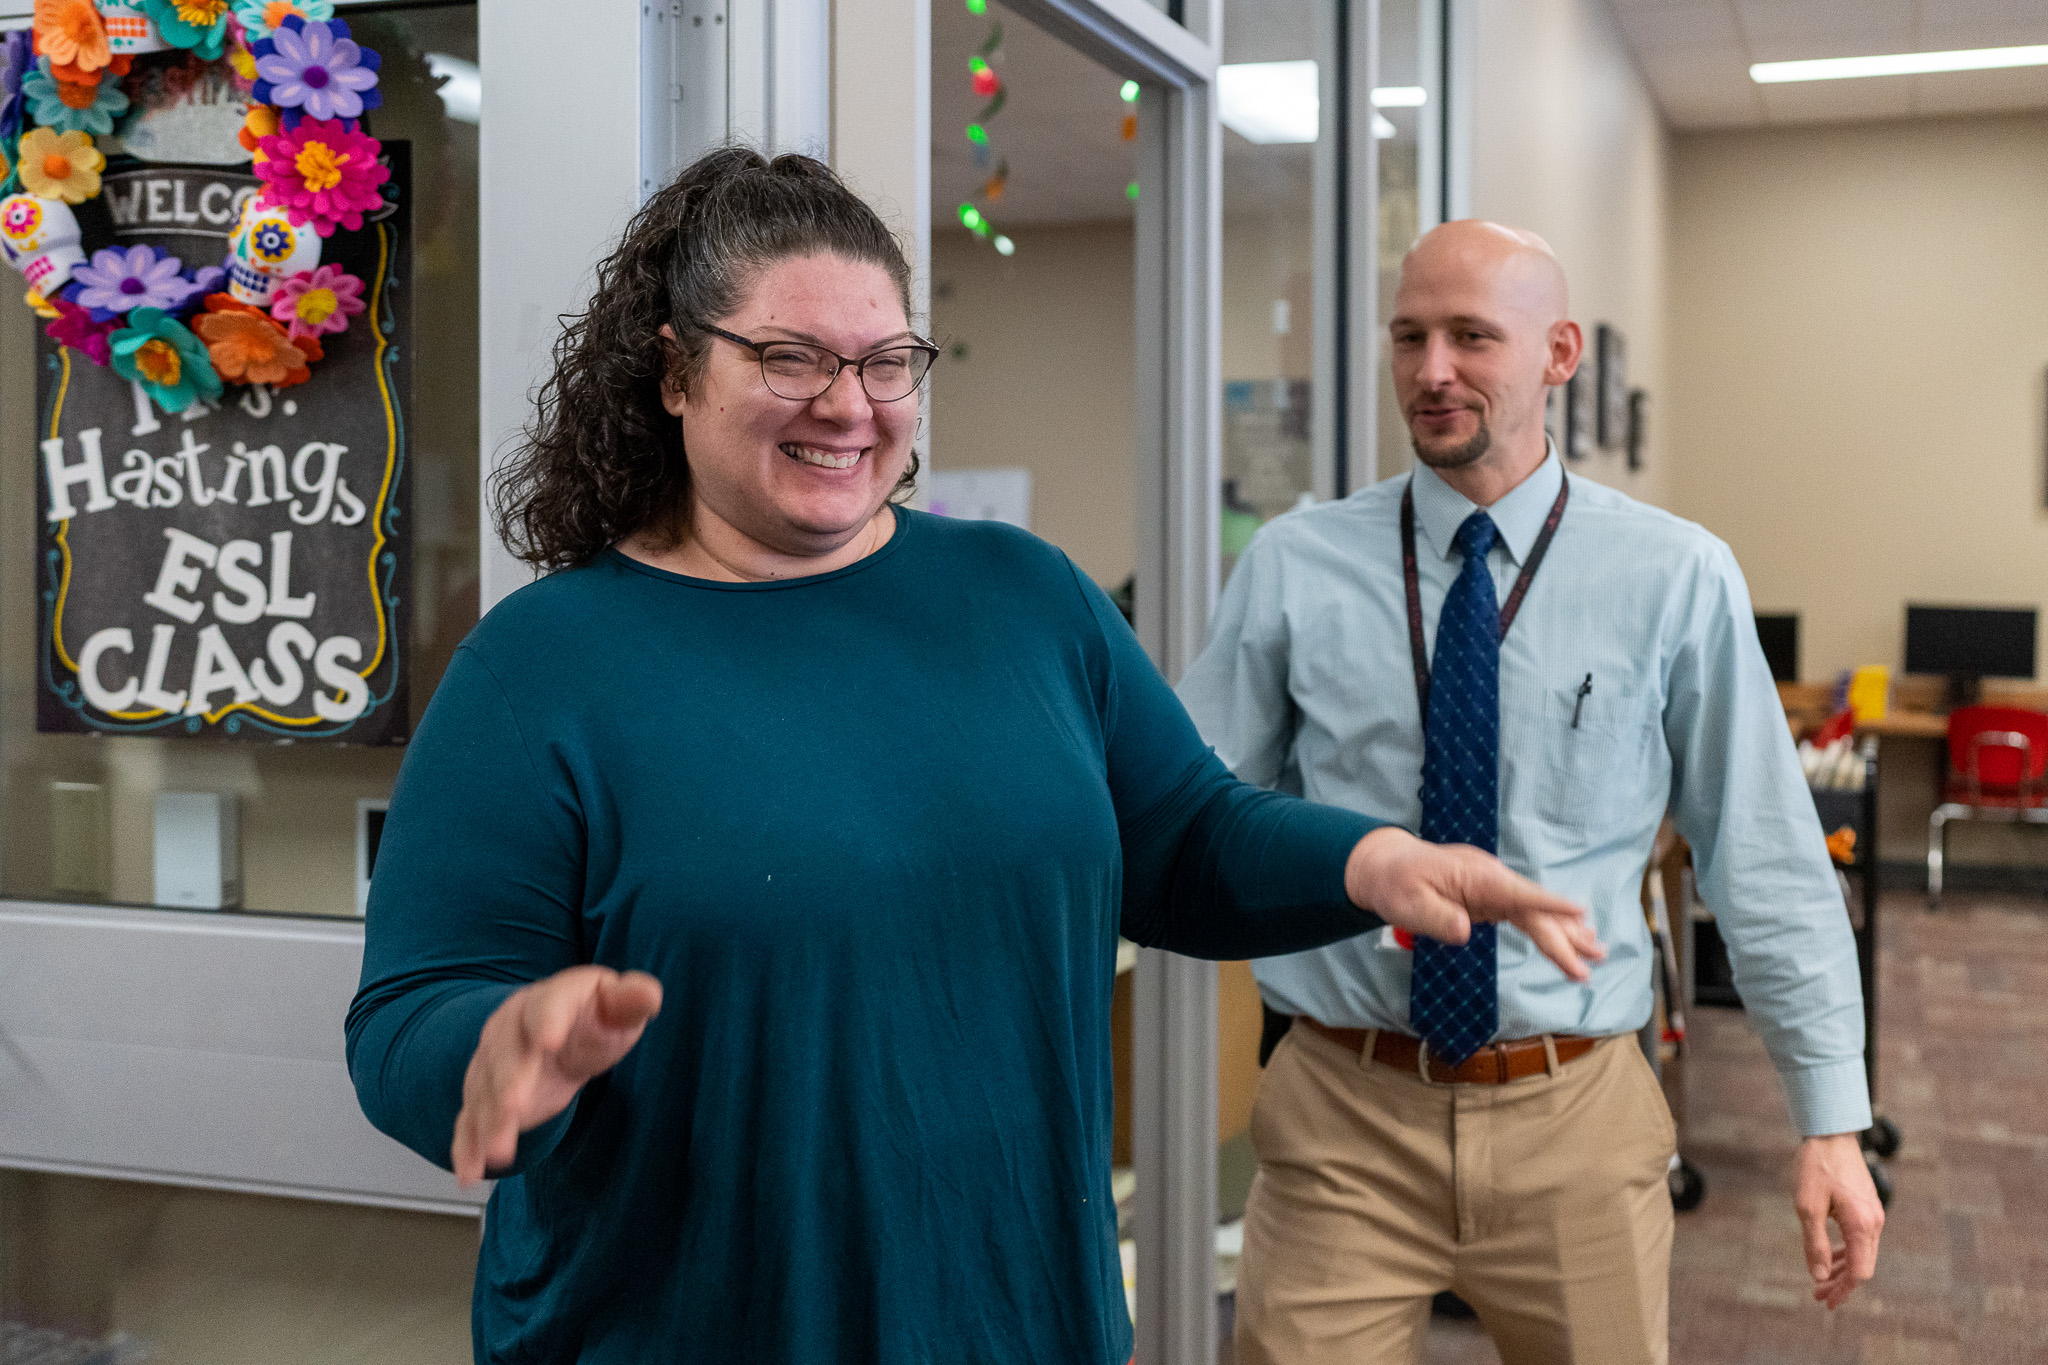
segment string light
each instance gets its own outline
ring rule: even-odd
[[[974,121],[967,124],[965,131],[976,167],[992,171],[981,187],[981,196],[990,203],[1000,202],[1006,192],[1009,169],[1006,159],[995,157],[987,125],[1002,110],[1007,98],[1007,86],[993,65],[1004,38],[1001,23],[992,21],[987,38],[967,62],[973,94],[987,101]],[[990,243],[999,254],[1007,257],[1015,252],[1015,242],[997,231],[982,210],[970,201],[959,205],[958,220],[975,236]],[[969,14],[979,17],[987,13],[987,0],[964,0]]]

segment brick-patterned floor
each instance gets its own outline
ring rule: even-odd
[[[1703,1009],[1692,1020],[1691,1126],[1681,1146],[1709,1181],[1706,1202],[1678,1219],[1672,1282],[1672,1365],[2048,1365],[2048,903],[2022,898],[1956,895],[1930,916],[1917,893],[1884,899],[1880,968],[1880,1105],[1905,1131],[1905,1146],[1889,1166],[1896,1184],[1877,1277],[1834,1316],[1811,1302],[1786,1180],[1793,1145],[1778,1086],[1757,1038],[1740,1013]],[[1476,1327],[1439,1323],[1431,1336],[1428,1365],[1497,1365],[1499,1356]]]

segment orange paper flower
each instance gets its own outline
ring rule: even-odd
[[[79,204],[99,194],[105,157],[96,149],[89,134],[76,131],[58,133],[47,127],[34,128],[20,139],[18,169],[25,190],[40,197],[60,199],[69,204]]]
[[[35,0],[33,11],[33,37],[38,54],[49,57],[53,65],[75,65],[80,71],[93,71],[107,66],[112,57],[105,29],[93,0]]]
[[[192,326],[207,343],[209,356],[222,379],[282,386],[294,381],[295,373],[310,377],[303,351],[296,347],[279,327],[267,319],[234,311],[205,312],[193,320]]]
[[[267,159],[259,144],[261,138],[274,135],[280,131],[281,119],[280,111],[272,106],[260,105],[251,105],[245,117],[244,127],[237,133],[240,144],[253,154],[253,159],[259,162]]]
[[[103,66],[88,70],[75,63],[61,64],[52,62],[50,74],[59,81],[94,89],[107,77],[124,77],[131,71],[134,58],[130,55],[115,55]]]

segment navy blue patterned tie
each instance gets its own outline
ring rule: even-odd
[[[1464,557],[1462,569],[1442,604],[1432,665],[1422,778],[1422,838],[1436,843],[1466,843],[1495,854],[1498,838],[1499,684],[1500,615],[1487,557],[1498,530],[1484,511],[1474,511],[1457,530],[1455,542]],[[1410,1024],[1434,1055],[1455,1066],[1492,1038],[1498,1023],[1495,925],[1474,923],[1468,943],[1455,947],[1418,935],[1413,958]]]

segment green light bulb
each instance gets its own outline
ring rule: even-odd
[[[981,223],[981,215],[972,203],[964,203],[959,207],[958,214],[960,222],[971,230],[976,228]]]
[[[966,9],[971,15],[980,16],[986,14],[987,0],[965,0]]]
[[[1125,191],[1127,199],[1134,203],[1138,201],[1140,194],[1140,187],[1138,181],[1132,181],[1127,186]]]
[[[966,129],[966,135],[970,142],[983,146],[987,146],[989,141],[987,131],[979,123],[970,123]]]
[[[1134,80],[1126,80],[1121,87],[1120,94],[1122,101],[1129,103],[1137,103],[1140,97],[1141,89],[1139,83]]]

